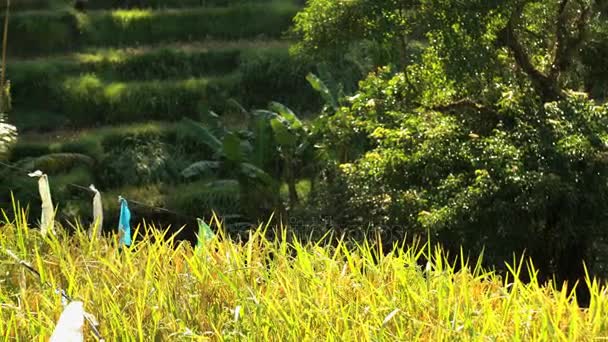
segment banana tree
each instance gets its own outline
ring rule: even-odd
[[[283,176],[288,186],[290,209],[298,204],[299,200],[296,187],[298,172],[304,164],[306,157],[311,158],[311,154],[312,148],[309,130],[293,111],[283,104],[276,102],[271,102],[269,106],[269,110],[263,110],[253,111],[256,115],[265,117],[268,121],[272,130],[276,145],[276,149],[283,163]]]
[[[186,125],[193,129],[214,154],[213,160],[206,160],[193,163],[182,172],[186,178],[219,175],[231,177],[238,180],[242,190],[241,195],[244,206],[259,202],[260,195],[268,193],[275,208],[280,205],[279,187],[281,179],[287,183],[289,196],[289,205],[291,209],[299,203],[296,185],[299,171],[303,169],[306,159],[312,159],[312,148],[309,130],[291,109],[277,102],[271,102],[267,110],[256,110],[248,111],[233,101],[233,104],[244,117],[246,129],[238,130],[228,129],[222,125],[220,117],[212,112],[207,115],[205,126],[185,118]]]
[[[272,206],[276,206],[279,190],[279,183],[267,172],[263,168],[263,160],[256,156],[264,156],[266,151],[258,151],[262,146],[259,142],[260,138],[248,130],[231,130],[222,125],[218,117],[211,115],[213,122],[203,125],[189,119],[184,119],[184,124],[186,128],[191,130],[199,136],[201,140],[213,153],[213,159],[199,161],[190,165],[182,171],[182,175],[187,179],[205,177],[237,180],[241,189],[240,194],[241,209],[249,214],[253,214],[255,209],[248,210],[255,204],[259,204],[263,196]]]

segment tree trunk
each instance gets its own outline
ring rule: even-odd
[[[298,196],[296,186],[296,182],[293,162],[292,162],[290,158],[287,163],[287,179],[289,195],[289,203],[290,209],[293,209],[298,202]]]

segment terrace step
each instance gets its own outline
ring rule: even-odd
[[[297,66],[290,56],[285,41],[229,41],[200,44],[177,44],[162,46],[146,46],[135,49],[93,49],[86,52],[62,55],[49,58],[13,59],[8,64],[8,78],[12,84],[13,112],[10,119],[22,131],[38,131],[55,130],[64,126],[79,128],[109,123],[136,122],[141,119],[148,120],[174,120],[186,116],[196,116],[208,108],[220,112],[225,108],[228,98],[234,98],[246,106],[264,106],[269,100],[277,100],[298,109],[318,102],[315,92],[305,83],[305,74],[310,71],[310,66],[303,65]]]
[[[79,51],[88,47],[137,47],[143,45],[183,42],[202,42],[210,40],[231,40],[263,38],[268,39],[278,39],[288,30],[299,7],[285,4],[273,4],[271,5],[245,5],[234,7],[195,8],[160,10],[120,10],[116,11],[100,10],[78,13],[74,11],[26,11],[12,14],[9,23],[9,54],[15,56],[28,56],[58,54],[70,51]]]
[[[154,120],[172,121],[187,117],[196,117],[207,108],[223,108],[241,79],[238,74],[229,74],[219,77],[194,78],[170,81],[158,81],[115,82],[103,80],[91,74],[74,77],[68,77],[49,88],[31,89],[31,100],[27,100],[26,95],[14,98],[13,103],[14,110],[10,116],[10,120],[23,130],[34,129],[50,130],[68,127],[73,128],[89,127],[101,124],[118,124]]]
[[[84,0],[84,10],[119,9],[137,8],[146,9],[164,9],[179,8],[208,7],[227,7],[240,5],[263,4],[281,3],[286,4],[293,4],[297,2],[293,0]],[[34,10],[45,10],[74,8],[76,0],[12,0],[10,4],[10,9],[12,12]],[[0,11],[6,10],[6,2],[0,3]]]
[[[275,52],[286,55],[288,47],[286,42],[273,40],[269,41],[220,41],[203,43],[175,44],[118,49],[90,49],[86,52],[52,56],[45,58],[40,57],[28,59],[11,58],[8,62],[8,75],[19,98],[19,89],[25,90],[33,86],[39,85],[46,80],[51,81],[61,79],[71,75],[94,74],[100,77],[120,81],[166,80],[217,75],[233,72],[238,68],[242,61],[246,61],[249,55]]]
[[[165,139],[176,134],[177,123],[152,121],[138,123],[118,125],[106,125],[95,127],[83,128],[75,130],[69,129],[39,132],[22,133],[11,151],[11,161],[16,161],[24,158],[40,156],[51,153],[79,153],[87,155],[95,159],[100,159],[99,151],[103,149],[103,145],[110,145],[117,141],[134,137],[140,137],[148,139]],[[12,117],[18,117],[18,113]]]

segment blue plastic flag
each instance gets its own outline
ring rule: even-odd
[[[198,218],[197,217],[198,231],[197,237],[198,239],[197,245],[196,247],[197,249],[201,247],[208,241],[212,239],[215,235],[211,229],[202,219]]]
[[[120,244],[122,245],[131,246],[131,235],[130,224],[131,214],[126,199],[119,197],[119,201],[121,206],[120,208],[119,229],[119,233],[121,233],[121,237]]]

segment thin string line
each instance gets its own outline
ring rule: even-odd
[[[35,275],[40,281],[43,284],[50,288],[54,288],[49,282],[43,281],[41,275],[31,264],[24,260],[18,257],[15,253],[8,249],[2,247],[2,251],[14,260],[20,265],[28,270]],[[93,320],[91,314],[85,313],[84,317],[94,334],[98,341],[102,342],[105,341],[97,327],[97,324]],[[64,290],[60,288],[56,288],[54,292],[61,294],[62,298],[66,300],[68,303],[74,301],[74,299],[68,295]]]
[[[156,210],[157,211],[169,213],[179,217],[186,218],[196,221],[196,217],[173,211],[169,209],[150,205],[138,201],[125,198],[127,202],[132,203],[138,206]],[[26,173],[32,172],[26,169],[5,163],[0,160],[0,164],[8,168]],[[88,187],[73,183],[67,183],[66,185],[73,187],[77,189],[85,191],[85,192],[94,193],[94,191]],[[27,177],[25,174],[23,177]]]

